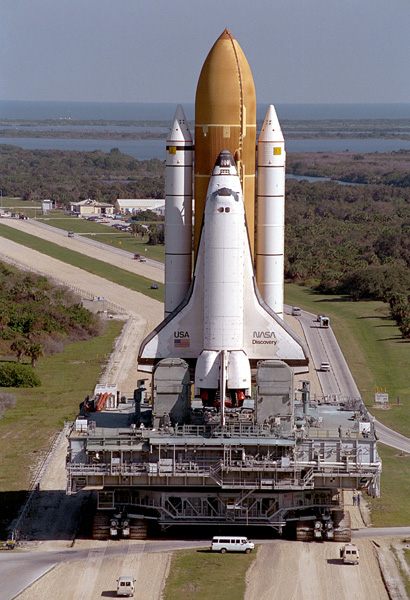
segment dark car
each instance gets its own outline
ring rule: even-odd
[[[156,284],[152,284],[151,287],[151,289],[158,289],[158,285]]]
[[[133,258],[136,259],[140,259],[141,257],[141,255],[139,254],[134,254]]]

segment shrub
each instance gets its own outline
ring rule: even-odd
[[[17,363],[4,363],[0,365],[0,387],[37,387],[41,385],[41,381],[30,366],[24,365]]]

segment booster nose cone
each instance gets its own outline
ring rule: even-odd
[[[192,138],[190,130],[186,120],[185,114],[181,105],[178,105],[174,116],[174,120],[172,129],[170,137],[167,143],[182,141],[187,141],[192,142]]]
[[[262,126],[258,141],[258,143],[263,142],[284,142],[284,138],[274,106],[270,105],[266,114],[264,122]]]

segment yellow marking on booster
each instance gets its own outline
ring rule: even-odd
[[[169,149],[169,153],[172,154],[176,154],[176,146],[170,146]]]
[[[273,154],[276,155],[281,155],[281,147],[274,147],[274,149]]]

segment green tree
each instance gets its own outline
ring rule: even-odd
[[[149,237],[148,244],[153,245],[160,244],[164,244],[165,242],[165,236],[163,227],[153,224],[149,226],[148,231]]]
[[[17,358],[18,362],[22,362],[22,359],[23,355],[26,355],[28,347],[29,344],[27,340],[20,338],[19,338],[12,343],[10,347],[12,351],[16,353]]]
[[[140,224],[136,222],[132,222],[130,226],[131,230],[131,231],[136,238],[140,234],[142,239],[143,238],[147,230]]]
[[[401,333],[403,338],[408,339],[410,339],[410,315],[407,315],[407,316],[403,318],[399,327]]]
[[[26,350],[25,349],[25,354],[31,358],[31,366],[34,368],[36,365],[38,360],[44,353],[43,347],[40,343],[34,342],[35,343],[28,344]]]

